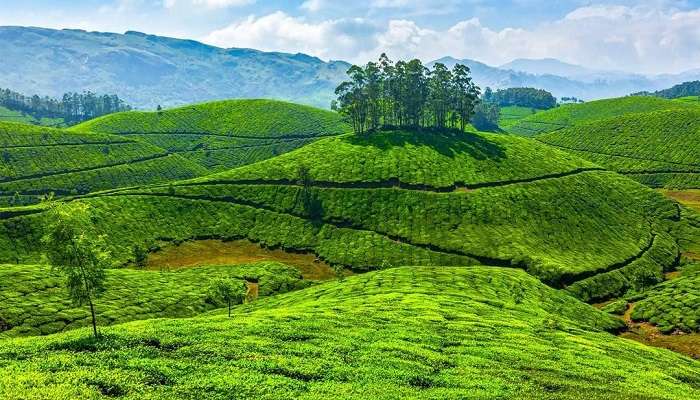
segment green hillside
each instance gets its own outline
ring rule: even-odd
[[[0,106],[0,121],[31,124],[49,126],[61,126],[64,122],[61,118],[44,118],[38,119],[32,116]]]
[[[340,116],[333,112],[290,103],[268,100],[228,100],[194,105],[157,112],[130,112],[114,114],[86,122],[73,128],[74,131],[110,133],[141,139],[191,160],[210,170],[220,171],[272,157],[305,145],[322,136],[330,136],[350,132],[350,127],[342,121]]]
[[[42,338],[0,340],[0,397],[8,399],[31,398],[97,398],[103,396],[126,398],[176,399],[241,397],[275,399],[304,398],[311,399],[332,398],[355,399],[479,398],[560,399],[619,398],[692,399],[700,386],[700,365],[687,357],[615,337],[603,330],[619,328],[621,322],[542,284],[521,271],[488,267],[468,268],[407,267],[360,275],[236,307],[232,318],[221,315],[185,319],[141,321],[104,329],[104,338],[95,344],[86,329]]]
[[[533,136],[566,128],[582,123],[591,122],[596,120],[621,116],[633,113],[643,113],[655,111],[677,109],[696,109],[698,105],[691,102],[683,102],[646,96],[630,96],[619,98],[601,100],[578,104],[568,104],[524,118],[509,128],[507,132],[525,136]]]
[[[455,265],[486,264],[522,268],[553,286],[577,286],[575,293],[589,301],[601,299],[660,282],[663,270],[673,268],[679,249],[669,230],[679,212],[675,204],[644,186],[552,147],[527,139],[508,135],[473,133],[455,135],[396,132],[379,133],[365,138],[349,135],[323,139],[284,155],[223,173],[190,181],[91,195],[80,200],[90,204],[98,227],[109,234],[115,262],[129,263],[134,245],[149,248],[156,240],[175,241],[196,238],[248,239],[272,247],[314,253],[327,262],[362,271],[388,265]],[[7,219],[0,228],[0,259],[9,262],[36,262],[39,256],[36,242],[42,217],[40,207],[23,211],[29,215]],[[625,277],[618,286],[609,287],[596,277],[613,274]],[[308,177],[299,176],[306,168]]]
[[[537,140],[560,148],[612,170],[622,173],[647,185],[655,187],[700,188],[700,107],[694,109],[659,111],[640,114],[632,114],[585,123],[580,123],[573,127],[537,136]]]
[[[542,111],[534,108],[517,106],[509,106],[505,107],[500,107],[500,115],[498,125],[501,129],[507,130],[521,120],[527,117],[535,114]]]
[[[54,192],[58,195],[67,195],[195,177],[206,173],[205,169],[177,155],[172,155],[160,148],[137,140],[111,135],[81,133],[14,123],[0,122],[0,151],[2,159],[0,166],[0,205],[17,205],[35,203],[39,195]]]
[[[164,272],[122,269],[108,270],[105,296],[96,301],[98,324],[102,326],[142,319],[170,317],[188,317],[222,306],[221,301],[210,295],[210,281],[217,277],[227,277],[237,280],[239,285],[244,286],[246,277],[259,279],[259,293],[265,296],[307,286],[295,268],[276,263],[259,263],[247,265],[203,267]],[[17,265],[0,265],[0,338],[54,333],[90,325],[89,309],[72,304],[63,283],[64,279],[47,266]]]

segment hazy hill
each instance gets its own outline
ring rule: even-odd
[[[0,46],[3,56],[0,60],[0,86],[26,93],[54,96],[62,95],[66,90],[80,91],[89,89],[101,93],[117,93],[129,103],[137,107],[169,106],[222,98],[279,98],[328,107],[336,84],[345,75],[348,65],[342,62],[327,62],[302,54],[267,53],[249,49],[222,49],[197,42],[156,36],[135,32],[121,34],[19,27],[0,27]]]

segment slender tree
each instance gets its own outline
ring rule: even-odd
[[[226,303],[228,308],[228,317],[231,318],[231,312],[232,304],[238,300],[242,300],[245,295],[245,283],[241,288],[241,285],[236,285],[233,279],[220,278],[212,280],[212,281],[210,286],[215,296]]]
[[[83,203],[62,203],[49,199],[46,203],[48,209],[44,235],[42,239],[46,257],[52,266],[61,272],[66,279],[66,286],[72,301],[78,305],[89,305],[92,321],[93,332],[95,339],[99,337],[97,325],[94,301],[101,296],[104,290],[105,270],[109,265],[110,254],[107,248],[105,236],[98,234],[92,221],[88,206]]]

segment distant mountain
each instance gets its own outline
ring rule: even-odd
[[[615,71],[598,71],[552,59],[535,60],[523,59],[516,60],[500,67],[494,67],[469,59],[456,59],[449,56],[429,63],[429,65],[440,62],[450,67],[459,62],[470,67],[475,82],[483,88],[488,87],[495,89],[513,87],[532,87],[549,91],[557,97],[572,96],[587,100],[624,96],[634,92],[658,90],[688,80],[693,77],[700,77],[700,70],[690,71],[676,75],[661,75],[652,77]]]
[[[310,55],[267,52],[250,49],[224,49],[194,41],[163,37],[136,32],[121,34],[23,27],[0,27],[0,86],[28,94],[59,96],[66,92],[90,90],[99,93],[114,93],[136,108],[154,109],[157,105],[173,106],[219,99],[242,98],[269,98],[286,100],[328,108],[337,84],[344,80],[350,64],[342,61],[326,62]],[[686,81],[700,79],[700,69],[682,74],[651,77],[617,72],[597,71],[552,59],[536,60],[518,59],[501,67],[493,67],[477,61],[446,57],[438,61],[450,66],[460,62],[469,66],[478,85],[484,88],[532,87],[549,91],[557,97],[572,96],[587,100],[621,96],[640,91],[655,91]]]
[[[170,106],[226,98],[277,98],[319,106],[328,107],[337,83],[343,79],[350,64],[343,62],[328,62],[303,54],[268,53],[249,49],[224,49],[189,40],[183,40],[131,32],[123,34],[88,32],[80,30],[59,30],[18,27],[0,27],[0,86],[25,93],[58,96],[67,91],[90,90],[101,93],[116,93],[130,104],[142,108],[153,108],[157,105]]]

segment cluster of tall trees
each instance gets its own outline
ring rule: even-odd
[[[642,92],[631,94],[633,95],[652,96],[664,98],[671,99],[690,96],[700,96],[700,81],[691,81],[689,82],[685,82],[674,86],[668,89],[661,90],[654,92]]]
[[[557,99],[549,92],[541,89],[529,88],[514,88],[500,89],[494,92],[490,88],[486,88],[483,97],[484,101],[497,104],[502,107],[513,106],[517,106],[541,109],[550,109],[557,106]]]
[[[127,111],[132,108],[116,95],[99,95],[89,91],[81,93],[65,93],[61,99],[57,99],[35,95],[31,96],[26,96],[8,89],[0,89],[0,106],[30,115],[37,119],[46,118],[61,118],[68,124],[72,124],[115,112]]]
[[[346,116],[352,123],[355,132],[360,134],[384,127],[399,127],[418,128],[423,127],[446,128],[457,128],[464,130],[473,115],[474,109],[479,100],[480,90],[472,80],[469,68],[459,64],[451,70],[441,63],[436,63],[431,70],[417,60],[393,62],[383,53],[377,62],[371,62],[364,66],[352,66],[348,71],[349,80],[340,84],[335,91],[338,99],[332,103],[332,108]]]

